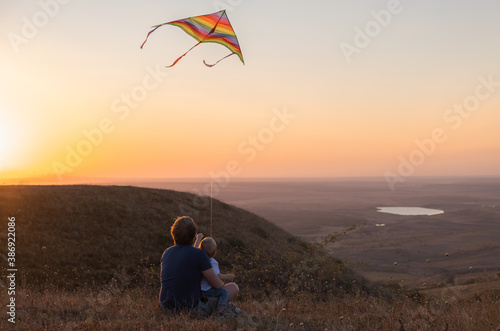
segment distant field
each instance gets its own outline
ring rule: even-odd
[[[390,191],[386,182],[380,179],[366,179],[270,181],[234,181],[224,186],[214,182],[216,197],[221,200],[256,213],[295,235],[310,242],[316,241],[335,231],[340,231],[357,224],[359,229],[350,232],[328,248],[333,256],[341,258],[368,278],[384,282],[405,281],[409,287],[420,287],[424,284],[447,283],[453,285],[456,279],[472,279],[480,277],[497,277],[500,271],[500,178],[414,178],[398,185],[395,192]],[[158,187],[193,192],[210,192],[210,181],[153,181],[133,183],[139,186]],[[400,216],[376,212],[377,206],[417,206],[445,210],[444,214],[429,216]],[[379,223],[385,223],[386,227],[375,227]]]

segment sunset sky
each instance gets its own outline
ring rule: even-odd
[[[500,176],[500,42],[500,0],[461,1],[453,0],[431,1],[295,1],[234,0],[194,1],[124,1],[68,0],[10,1],[0,0],[1,20],[0,63],[0,182],[13,178],[45,177],[54,182],[63,182],[73,177],[135,177],[162,178],[205,177],[225,171],[238,178],[252,177],[423,176]],[[213,12],[225,9],[239,40],[245,61],[244,66],[235,55],[209,69],[202,61],[214,62],[228,54],[229,50],[219,44],[203,44],[195,48],[173,68],[164,68],[195,44],[195,40],[178,28],[167,25],[153,33],[144,48],[140,47],[152,25]]]

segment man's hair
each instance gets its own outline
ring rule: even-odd
[[[171,235],[174,241],[174,244],[183,245],[193,245],[194,239],[196,235],[197,231],[197,227],[194,221],[191,217],[186,216],[182,216],[177,218],[171,228]]]
[[[200,244],[200,248],[205,251],[208,255],[209,257],[213,257],[216,249],[217,247],[215,240],[211,237],[207,237],[203,239]]]

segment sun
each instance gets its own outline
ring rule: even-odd
[[[0,184],[7,180],[12,179],[31,178],[49,175],[47,158],[43,158],[48,151],[44,148],[39,147],[44,146],[35,133],[35,128],[30,126],[30,124],[24,125],[20,116],[15,112],[4,111],[10,108],[0,107]],[[52,154],[49,154],[49,161]]]

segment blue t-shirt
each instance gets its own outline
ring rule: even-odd
[[[201,294],[201,289],[200,284],[202,277],[202,271],[212,268],[210,260],[204,251],[189,245],[174,245],[165,250],[161,259],[161,278],[160,303],[164,308],[178,311],[183,308],[195,308],[200,300]]]

